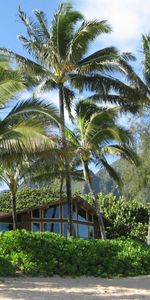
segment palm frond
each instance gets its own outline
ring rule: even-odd
[[[73,117],[71,112],[73,101],[75,97],[75,95],[74,91],[69,88],[65,86],[64,86],[63,90],[64,96],[65,106],[68,112],[70,119],[73,120]]]
[[[27,17],[26,13],[22,10],[20,6],[19,5],[18,12],[19,18],[21,19],[25,26],[27,30],[27,32],[29,36],[30,37],[35,39],[37,43],[41,41],[40,40],[38,37],[37,30],[36,31],[37,27],[36,24],[32,19]]]
[[[45,115],[48,119],[52,120],[54,123],[59,125],[61,122],[57,108],[52,104],[47,104],[43,102],[45,101],[33,99],[29,99],[29,100],[17,104],[13,107],[11,111],[6,117],[6,118],[10,120],[20,115],[25,117],[29,115],[37,114],[41,114]]]
[[[62,3],[59,8],[57,12],[55,13],[54,18],[52,24],[52,37],[51,37],[54,48],[58,56],[59,60],[60,63],[62,58],[63,59],[67,59],[66,55],[68,47],[72,39],[73,35],[73,31],[75,26],[78,21],[83,19],[83,16],[78,11],[74,11],[71,4],[69,3]]]
[[[105,33],[109,33],[111,32],[111,28],[107,22],[105,20],[101,21],[94,20],[89,22],[84,21],[81,26],[77,31],[72,39],[70,46],[69,52],[69,56],[71,60],[77,62],[81,60],[85,54],[88,49],[90,42],[92,42],[98,36],[101,34]]]
[[[46,17],[43,11],[37,10],[38,9],[34,10],[34,13],[39,23],[38,34],[44,42],[46,42],[50,39],[50,35],[49,31],[47,27],[48,26]]]
[[[0,48],[0,54],[6,55],[7,58],[13,59],[18,63],[20,71],[22,72],[26,72],[33,75],[40,76],[41,79],[41,76],[52,75],[50,71],[43,66],[33,61],[18,54],[10,50],[8,50],[5,48]]]

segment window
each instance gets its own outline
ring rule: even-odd
[[[66,238],[68,235],[68,223],[64,223],[63,226],[63,234]]]
[[[52,232],[60,234],[60,224],[58,223],[52,223],[48,222],[50,223],[44,223],[44,231],[47,232],[45,231]]]
[[[77,220],[77,215],[76,206],[77,205],[73,204],[73,220]]]
[[[77,224],[75,223],[73,223],[73,236],[75,237],[79,236],[77,234]]]
[[[69,215],[68,206],[68,204],[64,204],[62,207],[62,212],[63,218],[68,219]],[[73,215],[73,220],[77,220],[77,216],[76,207],[74,203],[73,206],[73,213],[72,217]]]
[[[59,212],[59,206],[52,206],[46,209],[45,208],[43,214],[44,212],[44,218],[59,218],[60,213]]]
[[[68,223],[64,223],[63,226],[63,234],[66,238],[68,236],[68,232],[69,226],[68,228]],[[77,224],[75,223],[73,223],[73,229],[72,227],[73,231],[73,236],[76,237],[77,237]]]
[[[32,210],[32,218],[40,218],[40,210],[39,209],[36,209]]]
[[[88,213],[88,220],[89,222],[93,222],[93,218],[92,214]]]
[[[35,232],[40,232],[41,230],[41,224],[38,222],[33,222],[32,225],[32,231]]]
[[[78,236],[85,239],[88,239],[88,225],[78,224]]]
[[[13,230],[13,225],[11,224],[0,223],[0,232],[5,232],[6,231]]]
[[[94,238],[94,226],[89,226],[89,238],[92,239]]]
[[[63,218],[69,219],[68,218],[68,204],[64,204],[62,207]]]
[[[78,220],[81,221],[86,221],[86,210],[85,210],[80,207],[78,207]]]

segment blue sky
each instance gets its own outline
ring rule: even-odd
[[[149,22],[150,18],[150,0],[123,0],[125,1],[117,0],[73,0],[74,7],[82,12],[87,19],[106,19],[111,25],[113,29],[113,33],[109,36],[107,35],[97,40],[91,49],[91,50],[108,45],[116,45],[122,51],[132,51],[139,56],[141,49],[141,44],[140,39],[142,33],[146,33],[150,31],[150,26]],[[22,48],[20,43],[17,39],[17,34],[24,34],[24,27],[17,15],[17,9],[19,4],[27,14],[32,16],[34,9],[39,9],[45,11],[49,19],[50,20],[60,1],[56,0],[1,0],[0,19],[0,45],[9,48],[22,54],[26,54]],[[141,66],[137,67],[140,71]]]
[[[96,19],[106,19],[111,25],[114,32],[110,35],[106,35],[97,39],[90,49],[91,52],[103,47],[115,45],[122,51],[131,51],[137,56],[138,60],[135,66],[137,72],[140,73],[142,68],[141,55],[141,35],[150,32],[150,0],[77,0],[73,0],[72,2],[75,8],[81,11],[85,16],[87,20]],[[19,5],[29,16],[33,16],[33,9],[39,9],[45,11],[49,20],[51,20],[54,12],[61,1],[55,0],[1,0],[0,19],[0,46],[10,49],[23,55],[27,55],[26,51],[22,48],[21,44],[17,38],[17,35],[21,34],[25,34],[25,29],[17,15],[17,9]],[[51,100],[57,102],[57,94],[54,93],[49,96]],[[125,122],[124,118],[123,122]]]

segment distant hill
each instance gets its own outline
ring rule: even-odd
[[[95,193],[97,193],[101,192],[105,195],[111,192],[113,193],[117,196],[121,195],[120,194],[116,184],[110,177],[107,172],[103,169],[96,173],[95,175],[93,172],[92,175],[93,179],[92,181]],[[84,184],[83,189],[83,193],[86,194],[90,191],[89,190],[87,184]]]

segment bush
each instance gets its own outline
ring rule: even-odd
[[[21,210],[23,209],[35,207],[46,204],[52,201],[60,199],[59,198],[59,193],[56,193],[52,192],[50,188],[44,187],[42,188],[33,189],[31,188],[24,188],[17,191],[17,197],[16,202],[17,210]],[[0,211],[5,211],[3,212],[10,211],[11,211],[12,207],[10,199],[10,195],[11,196],[9,192],[5,192],[7,193],[1,193],[0,196]]]
[[[0,256],[6,258],[9,264],[12,264],[15,269],[29,275],[36,275],[51,276],[55,274],[62,276],[68,275],[75,276],[80,276],[82,275],[108,277],[117,276],[126,276],[150,274],[150,248],[146,244],[130,240],[108,240],[104,241],[100,240],[67,239],[62,236],[50,233],[34,233],[23,230],[21,231],[17,230],[16,232],[8,232],[0,234]],[[7,275],[5,271],[3,275]]]
[[[107,195],[103,195],[102,193],[98,193],[98,200],[100,208],[103,213],[105,217],[105,223],[107,234],[107,238],[113,239],[122,237],[126,237],[138,239],[142,241],[146,241],[146,239],[148,228],[148,206],[145,201],[133,200],[127,200],[123,197],[117,197],[111,193]],[[89,195],[84,195],[84,198],[90,203],[92,198],[89,193]]]
[[[11,263],[9,259],[5,258],[0,256],[0,277],[9,276],[14,276],[15,274],[16,269],[12,263]]]

